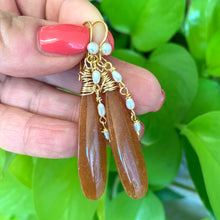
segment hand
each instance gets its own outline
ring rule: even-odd
[[[3,149],[17,153],[40,157],[57,158],[62,158],[75,156],[77,151],[77,137],[80,97],[72,95],[56,89],[56,86],[78,93],[80,92],[81,84],[78,80],[78,68],[71,69],[78,64],[85,54],[83,52],[69,56],[45,53],[37,42],[37,37],[40,27],[57,23],[67,23],[80,25],[87,20],[101,20],[102,18],[100,14],[94,6],[86,0],[40,0],[24,1],[17,0],[13,1],[0,1],[0,23],[0,132],[0,145]],[[141,114],[159,109],[163,103],[164,99],[164,95],[156,78],[147,70],[112,57],[108,58],[122,75],[123,79],[135,101],[136,105],[135,110],[137,114]]]

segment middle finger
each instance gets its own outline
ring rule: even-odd
[[[78,122],[79,113],[80,97],[61,91],[45,83],[37,81],[33,79],[21,78],[9,77],[7,76],[0,84],[0,102],[11,106],[18,107],[22,108],[30,112],[42,115],[56,118],[64,120]]]
[[[159,83],[155,76],[147,70],[143,68],[137,66],[120,60],[113,57],[109,57],[108,60],[112,62],[113,66],[117,67],[117,71],[121,73],[123,81],[128,88],[135,102],[135,110],[137,114],[144,114],[144,113],[157,111],[161,106],[164,100],[164,96],[162,92],[161,93],[161,88]],[[35,79],[45,82],[49,84],[63,88],[71,91],[76,93],[80,93],[81,86],[81,82],[78,81],[78,73],[79,71],[77,67],[65,72],[47,76],[37,77]]]

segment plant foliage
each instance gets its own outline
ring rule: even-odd
[[[163,203],[180,197],[166,188],[174,179],[177,173],[183,151],[185,152],[189,171],[198,193],[210,214],[210,218],[220,219],[220,88],[219,82],[220,70],[220,0],[196,0],[190,1],[178,0],[102,0],[101,3],[93,2],[103,15],[115,39],[115,47],[114,56],[140,66],[149,70],[157,77],[166,94],[166,99],[164,105],[158,112],[141,115],[140,118],[145,125],[146,131],[142,140],[143,150],[149,174],[149,190],[146,196],[140,200],[133,200],[128,197],[123,190],[114,165],[111,149],[108,149],[108,183],[104,195],[97,201],[89,201],[82,195],[78,177],[76,158],[55,160],[35,158],[15,154],[0,150],[0,220],[57,220],[68,220],[72,219],[85,220],[138,220],[142,219],[161,220],[166,220]]]

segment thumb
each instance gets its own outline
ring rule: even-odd
[[[70,25],[56,24],[52,22],[36,18],[25,16],[17,16],[0,10],[0,73],[13,76],[22,77],[30,77],[51,74],[61,72],[71,68],[79,62],[84,55],[84,52],[89,41],[89,31],[87,27],[78,25]],[[50,47],[45,49],[43,45],[39,46],[39,42],[43,42],[38,38],[43,38],[47,40],[53,42]],[[68,54],[70,55],[63,55]]]

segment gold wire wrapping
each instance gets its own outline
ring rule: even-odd
[[[104,59],[104,58],[100,60],[99,57],[101,56],[94,55],[87,53],[86,57],[85,57],[83,66],[83,68],[81,63],[80,65],[79,80],[83,81],[82,82],[81,94],[82,96],[86,95],[90,95],[94,93],[96,94],[96,101],[99,105],[100,104],[102,103],[102,99],[100,95],[100,94],[105,92],[108,91],[112,91],[116,89],[115,83],[111,78],[108,73],[108,69],[106,69],[106,66],[112,66],[110,65],[109,65],[107,60]],[[100,71],[100,85],[98,84],[94,84],[93,81],[92,76],[92,72],[96,70]],[[103,128],[102,133],[104,133],[108,132],[107,125],[107,120],[105,116],[100,116],[99,121],[101,123]]]
[[[92,73],[94,70],[98,70],[100,72],[101,84],[99,89],[99,93],[104,93],[108,91],[112,91],[116,89],[117,87],[115,81],[113,81],[109,74],[109,72],[113,71],[115,69],[110,62],[105,59],[102,56],[100,61],[99,56],[95,55],[88,54],[85,58],[84,61],[84,65],[80,70],[79,74],[80,78],[78,78],[82,81],[81,96],[93,94],[97,89],[94,84],[92,78]]]
[[[122,81],[116,82],[111,78],[110,73],[115,70],[111,62],[107,61],[102,55],[101,51],[101,47],[107,38],[108,28],[106,24],[102,21],[97,21],[95,22],[87,22],[83,23],[89,25],[90,33],[90,42],[92,42],[93,36],[93,26],[98,23],[104,24],[106,32],[104,37],[102,41],[99,46],[99,52],[96,54],[91,54],[87,52],[84,62],[80,63],[80,67],[79,78],[82,82],[81,95],[83,96],[87,95],[96,94],[96,100],[98,104],[103,102],[100,94],[115,90],[118,88],[121,95],[126,97],[126,99],[131,98],[131,94],[129,93],[128,89]],[[94,84],[92,77],[92,73],[96,70],[100,72],[100,84]],[[107,125],[107,121],[105,116],[100,116],[100,120],[99,120],[103,127],[103,133],[108,132]],[[130,112],[131,121],[135,124],[136,123],[140,123],[136,116],[135,112],[132,108]],[[140,134],[137,130],[137,134],[140,135]]]

